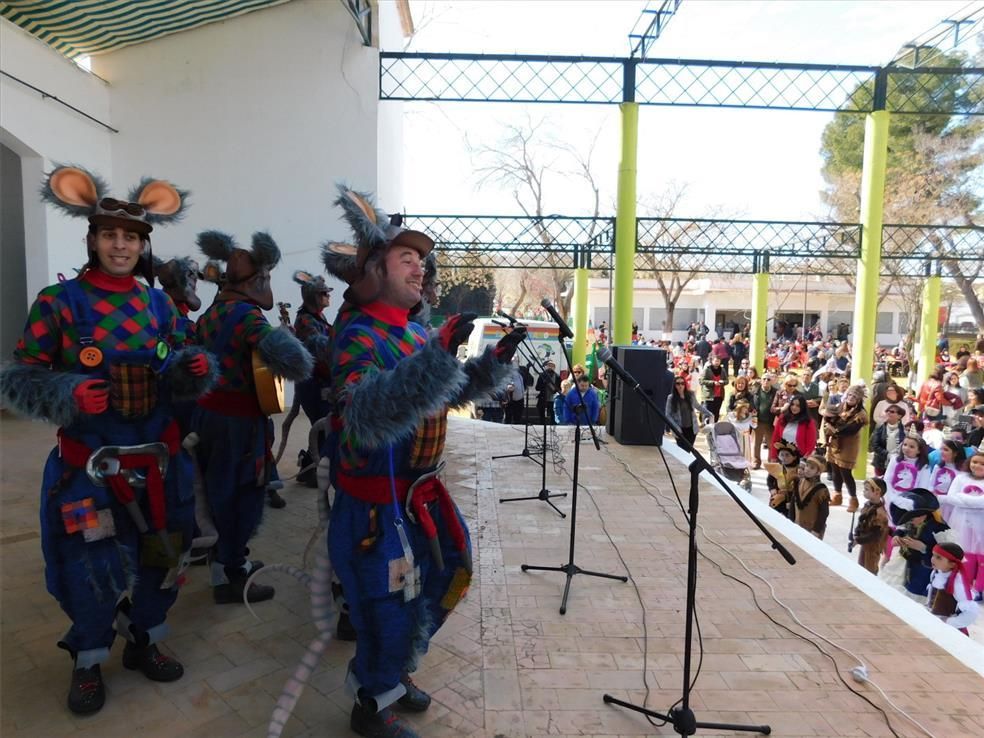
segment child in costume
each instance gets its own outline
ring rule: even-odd
[[[939,617],[948,624],[969,635],[968,628],[976,619],[979,613],[979,604],[973,598],[969,578],[964,569],[964,551],[957,543],[938,543],[933,549],[931,559],[932,571],[927,596],[927,606],[933,614]]]
[[[952,507],[947,499],[948,492],[953,482],[963,469],[965,458],[963,446],[958,441],[946,440],[938,451],[938,461],[935,465],[931,464],[930,481],[930,490],[940,498],[941,513],[944,520],[949,523]]]
[[[928,490],[917,488],[898,495],[892,505],[890,515],[898,524],[892,536],[899,555],[906,562],[902,584],[903,592],[913,599],[924,601],[930,581],[932,549],[943,539],[939,537],[950,529],[939,514],[939,504],[935,495]]]
[[[164,181],[145,179],[123,201],[105,196],[106,183],[79,167],[59,166],[48,175],[42,194],[44,199],[70,215],[88,218],[88,262],[78,277],[44,288],[34,303],[14,361],[0,372],[0,394],[11,409],[58,424],[58,447],[50,453],[44,471],[41,496],[41,538],[47,587],[73,623],[59,643],[74,659],[67,706],[78,714],[97,712],[106,701],[101,669],[117,633],[126,640],[122,664],[156,681],[173,681],[183,676],[182,664],[160,652],[156,644],[167,635],[166,616],[174,601],[192,537],[194,518],[191,464],[170,409],[171,402],[196,398],[213,384],[215,361],[198,347],[181,347],[171,300],[154,285],[150,237],[153,226],[179,219],[187,194]]]
[[[900,446],[898,454],[889,460],[884,478],[886,482],[885,504],[889,511],[890,525],[892,529],[899,523],[893,518],[892,508],[899,496],[916,488],[927,489],[930,482],[928,460],[928,448],[917,429],[911,427]],[[891,558],[894,545],[894,536],[890,536],[886,548],[886,559]]]
[[[827,466],[822,456],[812,455],[802,459],[799,463],[798,474],[798,481],[793,493],[790,508],[798,525],[822,540],[824,536],[830,507],[830,492],[820,478]]]
[[[374,207],[368,197],[341,186],[338,200],[359,245],[329,244],[323,249],[327,270],[350,284],[336,320],[332,373],[336,403],[328,445],[335,496],[328,536],[330,560],[345,592],[358,641],[346,683],[356,696],[349,726],[359,735],[410,738],[418,735],[392,712],[393,708],[419,712],[428,708],[431,699],[409,679],[431,638],[467,590],[471,576],[471,549],[467,527],[439,476],[447,426],[447,411],[504,384],[515,349],[526,333],[519,326],[479,356],[460,364],[455,355],[473,328],[473,315],[452,315],[433,337],[408,317],[422,297],[425,257],[432,251],[433,241],[423,233],[402,229],[398,218],[391,219]]]
[[[863,487],[863,494],[866,501],[859,514],[853,533],[853,541],[859,545],[858,563],[877,576],[880,559],[884,551],[889,531],[889,522],[884,500],[886,485],[883,479],[875,477],[865,480]]]
[[[199,233],[198,246],[208,258],[227,263],[218,295],[197,321],[198,341],[220,359],[220,376],[215,389],[199,401],[191,423],[200,440],[196,449],[211,513],[219,536],[211,566],[212,595],[217,604],[242,602],[249,573],[263,563],[249,560],[247,544],[260,523],[267,486],[278,480],[270,451],[273,440],[273,423],[260,408],[252,366],[254,351],[274,375],[298,382],[309,377],[314,363],[311,356],[289,329],[271,327],[262,311],[274,307],[269,275],[280,259],[280,250],[268,233],[254,232],[251,250],[239,248],[231,236],[217,231]],[[251,584],[246,594],[251,603],[273,598],[273,587]]]
[[[793,512],[789,505],[797,485],[800,456],[798,448],[794,442],[780,441],[775,445],[777,462],[767,462],[764,467],[767,472],[767,487],[770,493],[769,504],[780,513],[793,519]]]
[[[945,499],[951,508],[950,523],[956,534],[956,539],[963,549],[965,558],[964,573],[979,598],[984,591],[984,444],[968,460],[967,471],[959,475],[953,482]]]

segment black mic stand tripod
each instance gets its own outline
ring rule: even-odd
[[[689,465],[690,483],[688,506],[688,557],[683,682],[683,693],[679,708],[672,708],[664,714],[617,699],[606,693],[602,698],[606,704],[615,704],[671,724],[676,732],[683,736],[694,735],[698,728],[752,732],[768,735],[772,733],[769,725],[745,725],[699,722],[690,706],[692,640],[697,582],[697,555],[696,534],[699,496],[698,489],[701,471],[706,471],[715,479],[767,538],[788,563],[795,564],[795,560],[786,548],[775,538],[740,500],[703,455],[686,439],[679,427],[668,418],[666,414],[633,377],[611,357],[610,351],[606,349],[598,355],[618,375],[619,379],[633,388],[643,401],[674,433],[678,445],[694,457],[694,461]]]
[[[546,479],[547,457],[547,412],[550,408],[546,408],[542,422],[542,433],[541,458],[535,458],[530,451],[528,443],[529,433],[529,424],[527,416],[526,396],[524,390],[524,447],[522,452],[515,454],[492,456],[493,460],[502,458],[523,457],[529,458],[541,466],[541,485],[538,494],[530,496],[507,498],[500,498],[499,503],[518,501],[538,500],[544,501],[563,518],[567,515],[557,507],[550,499],[566,497],[568,493],[553,493],[547,488]],[[545,371],[545,367],[533,349],[526,345],[527,337],[519,344],[518,348],[527,360],[532,363],[540,375]],[[499,324],[505,331],[505,325]]]
[[[596,449],[600,451],[600,443],[595,430],[587,414],[583,395],[575,381],[573,392],[577,392],[578,402],[575,414],[576,418],[572,483],[572,499],[568,563],[557,567],[522,564],[520,569],[524,572],[531,571],[557,571],[565,573],[566,581],[559,613],[565,615],[567,608],[567,602],[573,577],[578,574],[628,582],[627,576],[609,574],[581,569],[575,562],[575,548],[579,461],[581,438],[581,418],[583,414]],[[568,365],[573,366],[568,355],[563,335],[558,335],[558,340]]]

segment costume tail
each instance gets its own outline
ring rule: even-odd
[[[285,450],[289,435],[290,428],[294,420],[298,415],[300,411],[300,403],[299,394],[295,389],[292,404],[289,412],[283,422],[281,430],[281,438],[277,453],[274,460],[274,466],[279,462]]]

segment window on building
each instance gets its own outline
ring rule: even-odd
[[[877,312],[876,329],[876,334],[889,334],[893,333],[894,314],[891,312]]]

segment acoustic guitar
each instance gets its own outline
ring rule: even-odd
[[[260,357],[258,351],[252,351],[251,356],[252,371],[257,398],[262,413],[268,416],[281,413],[285,410],[285,381],[282,377],[275,375]],[[292,331],[289,313],[290,303],[278,302],[280,322],[284,326]]]

